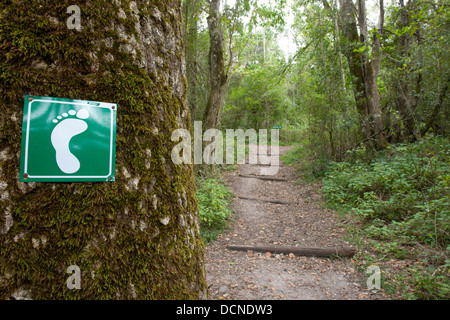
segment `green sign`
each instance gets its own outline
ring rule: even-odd
[[[109,103],[42,97],[25,96],[22,135],[20,173],[20,182],[40,181],[55,182],[106,181],[115,181],[115,157],[117,104]]]
[[[275,125],[271,128],[274,129],[282,129],[282,125]]]

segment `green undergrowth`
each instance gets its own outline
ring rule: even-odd
[[[304,180],[309,181],[314,181],[323,177],[330,163],[326,154],[318,154],[322,152],[313,151],[309,144],[305,143],[294,145],[289,152],[285,154],[280,157],[283,162],[287,165],[296,167]]]
[[[232,212],[231,206],[231,202],[233,195],[229,187],[227,186],[218,173],[210,176],[197,178],[197,195],[200,213],[200,232],[203,239],[206,243],[210,242],[216,239],[220,232],[226,229],[229,218]]]
[[[325,166],[321,180],[324,197],[328,206],[335,209],[350,221],[349,234],[352,242],[360,249],[355,258],[363,271],[372,264],[377,264],[382,272],[382,286],[386,293],[402,299],[450,299],[450,212],[449,208],[450,158],[450,142],[448,138],[430,136],[413,143],[392,145],[382,152],[370,155],[362,148],[352,151],[347,160],[340,162],[331,162]],[[303,152],[297,148],[287,156],[288,163],[295,164],[296,158]]]

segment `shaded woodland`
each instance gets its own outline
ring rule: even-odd
[[[450,215],[449,206],[450,162],[449,119],[450,13],[448,0],[148,0],[95,0],[89,1],[1,0],[0,7],[0,299],[205,299],[209,296],[203,249],[225,228],[232,212],[229,206],[233,195],[220,177],[221,170],[234,170],[233,166],[221,165],[208,167],[170,161],[176,144],[171,135],[177,130],[192,131],[195,121],[202,121],[204,129],[280,129],[280,143],[293,146],[282,162],[296,167],[303,179],[318,182],[326,205],[336,210],[348,225],[349,237],[356,248],[355,263],[364,272],[372,263],[381,266],[383,290],[406,299],[448,299],[450,295]],[[117,103],[116,180],[103,183],[20,182],[19,177],[24,96],[54,97]],[[81,270],[81,290],[72,290],[67,286],[68,270]],[[55,162],[54,154],[45,158]]]
[[[385,274],[386,281],[393,290],[413,299],[443,298],[450,296],[448,275],[450,242],[449,181],[449,83],[450,77],[449,33],[450,29],[449,4],[445,1],[400,0],[396,1],[341,0],[271,1],[213,1],[190,0],[183,3],[186,62],[188,78],[188,103],[193,120],[221,129],[270,129],[274,126],[281,126],[280,137],[282,145],[296,145],[283,161],[299,168],[299,172],[305,179],[320,181],[326,204],[360,222],[353,232],[362,246],[374,248],[378,255],[374,258],[363,257],[368,261],[379,261],[391,257],[421,262],[399,275]],[[200,196],[205,198],[206,190],[200,185]],[[226,191],[215,190],[225,198]],[[204,211],[206,217],[213,215]]]
[[[292,1],[193,1],[184,2],[184,31],[189,90],[188,100],[193,120],[202,120],[210,127],[227,128],[244,127],[269,129],[272,125],[283,124],[283,128],[299,132],[308,132],[308,140],[322,144],[320,150],[327,158],[340,160],[344,152],[362,143],[369,149],[378,150],[396,142],[413,142],[429,133],[448,136],[449,113],[447,100],[449,76],[448,65],[448,4],[442,1]],[[294,48],[287,52],[283,42],[278,40],[286,35]]]

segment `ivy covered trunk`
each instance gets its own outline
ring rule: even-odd
[[[181,0],[136,0],[49,1],[17,0],[0,3],[0,288],[0,299],[195,299],[207,297],[202,244],[198,228],[198,210],[192,166],[176,165],[171,162],[171,151],[177,142],[171,142],[171,133],[178,128],[189,129],[190,122],[186,102],[186,86],[181,25]],[[100,183],[27,183],[19,182],[19,163],[24,95],[45,96],[117,103],[116,181]],[[80,277],[79,289],[68,286],[73,266],[79,267]],[[80,11],[68,10],[74,4]]]

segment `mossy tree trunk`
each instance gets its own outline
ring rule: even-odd
[[[187,165],[174,165],[171,160],[171,151],[176,142],[171,142],[171,135],[174,129],[189,128],[190,122],[186,104],[186,86],[181,25],[181,0],[158,1],[94,0],[88,2],[19,0],[0,3],[0,277],[0,298],[63,299],[196,299],[206,297],[206,289],[202,242],[198,231],[198,211],[192,167]],[[24,94],[118,103],[116,181],[112,183],[21,183],[18,176]],[[67,286],[67,267],[77,265],[81,272],[81,288],[70,290]],[[75,3],[80,7],[80,29],[69,29],[66,22],[71,15],[66,9]]]
[[[203,125],[205,130],[213,128],[220,129],[221,115],[225,97],[228,78],[225,68],[224,45],[224,36],[222,26],[222,15],[220,11],[221,0],[212,0],[209,4],[208,26],[210,42],[209,57],[209,74],[210,90],[204,116],[204,121]]]

